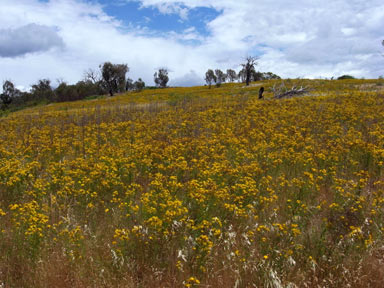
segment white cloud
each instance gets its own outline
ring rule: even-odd
[[[149,86],[153,81],[153,75],[157,67],[167,66],[171,71],[170,76],[173,85],[185,85],[198,82],[208,68],[236,69],[246,55],[256,55],[260,56],[259,67],[262,71],[271,71],[284,77],[330,77],[348,73],[360,77],[376,77],[384,74],[384,58],[380,57],[381,42],[384,38],[384,3],[380,0],[335,0],[331,1],[277,0],[272,3],[267,0],[139,0],[142,7],[158,9],[160,13],[179,15],[184,22],[188,17],[191,9],[198,7],[207,7],[215,9],[220,12],[215,19],[207,23],[208,36],[199,34],[194,27],[187,28],[183,33],[167,32],[158,35],[146,28],[125,27],[123,23],[107,14],[103,10],[103,6],[84,0],[51,0],[46,3],[35,0],[0,0],[0,30],[9,32],[32,23],[41,27],[55,27],[54,31],[63,44],[61,49],[45,49],[56,45],[47,46],[36,50],[41,52],[14,58],[0,58],[0,80],[11,79],[18,85],[27,86],[42,78],[48,77],[52,80],[62,78],[69,82],[75,82],[81,79],[84,71],[89,68],[96,68],[103,62],[127,63],[130,68],[129,77],[135,79],[141,77]]]
[[[379,56],[380,42],[384,37],[384,3],[380,0],[370,0],[366,1],[358,0],[349,1],[345,0],[326,1],[320,0],[309,1],[303,0],[277,0],[272,3],[267,0],[238,0],[234,1],[230,0],[142,0],[142,6],[147,7],[155,7],[161,3],[184,5],[190,9],[201,6],[214,8],[223,13],[208,24],[212,37],[206,40],[223,49],[245,53],[261,50],[265,47],[271,48],[265,54],[261,54],[260,63],[268,63],[269,67],[263,68],[277,72],[287,77],[304,76],[318,77],[325,74],[334,76],[349,70],[357,76],[374,77],[384,73],[383,69],[384,65],[383,60]],[[279,55],[279,58],[271,58],[271,55]],[[286,67],[296,67],[290,70]]]
[[[42,3],[35,0],[22,0],[15,3],[10,0],[2,0],[0,12],[0,28],[24,25],[28,23],[38,23],[38,25],[57,26],[59,35],[65,44],[65,48],[60,51],[48,51],[44,53],[27,55],[22,58],[0,58],[0,80],[11,79],[19,85],[26,86],[35,83],[38,79],[48,77],[53,80],[60,78],[72,83],[81,79],[84,71],[88,68],[97,68],[100,63],[107,61],[118,63],[128,63],[131,71],[129,77],[136,79],[142,77],[149,85],[153,80],[153,75],[156,67],[166,66],[175,71],[176,76],[185,74],[191,69],[200,69],[209,61],[209,57],[205,55],[200,56],[192,47],[182,45],[176,37],[165,33],[165,37],[143,36],[147,34],[137,30],[124,31],[124,26],[119,22],[105,14],[100,5],[93,5],[73,0],[58,0]],[[188,34],[187,39],[195,39],[192,30]]]
[[[170,85],[173,86],[185,86],[183,87],[197,86],[204,85],[204,81],[203,77],[195,72],[196,71],[191,70],[191,71],[181,77],[176,78],[170,81]]]
[[[178,14],[182,20],[186,20],[188,17],[188,9],[184,7],[183,7],[177,3],[174,3],[170,4],[166,2],[162,2],[154,6],[159,10],[159,12],[163,14]]]

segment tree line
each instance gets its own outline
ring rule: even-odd
[[[140,78],[134,81],[126,76],[129,71],[128,64],[114,64],[106,62],[99,66],[99,70],[90,69],[84,72],[83,80],[71,85],[63,81],[59,81],[58,87],[53,88],[50,79],[41,79],[35,84],[31,88],[30,92],[24,92],[17,89],[12,81],[8,80],[4,81],[3,86],[3,91],[0,95],[0,104],[2,111],[11,108],[16,109],[45,103],[73,101],[82,100],[92,96],[98,96],[108,94],[113,97],[116,93],[122,93],[128,91],[141,91],[146,87],[145,82]],[[154,75],[154,81],[157,88],[166,88],[169,80],[167,68],[160,68]]]
[[[129,78],[125,78],[129,70],[128,64],[114,64],[107,62],[99,66],[100,70],[98,71],[90,69],[84,73],[84,79],[73,85],[69,85],[65,82],[60,82],[57,88],[53,89],[51,85],[51,81],[47,79],[42,79],[33,85],[30,92],[23,92],[17,89],[13,83],[9,80],[4,81],[3,86],[3,93],[0,94],[0,107],[4,110],[8,108],[12,105],[15,108],[35,105],[41,103],[60,102],[81,100],[91,96],[95,96],[108,94],[112,96],[116,93],[121,93],[127,91],[140,91],[145,88],[145,82],[140,78],[135,82]],[[239,72],[229,69],[225,73],[219,69],[214,70],[210,69],[205,73],[205,80],[210,89],[214,83],[219,88],[222,83],[229,82],[240,81],[249,85],[251,81],[256,81],[276,79],[281,79],[279,76],[271,72],[262,72],[256,71],[257,57],[250,56],[245,59],[245,63],[241,64],[242,68]],[[154,75],[154,81],[157,88],[166,88],[169,80],[167,68],[160,68]],[[349,75],[338,76],[338,80],[349,79],[354,79],[354,77]],[[381,44],[384,46],[384,39]]]
[[[145,82],[140,78],[134,81],[126,76],[129,71],[128,64],[113,64],[108,61],[99,66],[99,70],[90,69],[84,72],[84,78],[75,84],[68,84],[63,81],[59,81],[58,86],[53,88],[50,79],[41,79],[35,84],[34,84],[29,92],[20,91],[9,79],[3,83],[3,92],[0,96],[0,104],[2,109],[16,109],[39,104],[82,100],[91,97],[108,94],[113,97],[116,93],[122,93],[128,91],[140,91],[146,88]],[[263,73],[255,70],[257,57],[247,57],[245,63],[241,64],[242,68],[239,72],[229,69],[225,73],[219,69],[214,70],[210,69],[205,73],[205,80],[209,87],[213,84],[219,87],[222,83],[238,81],[244,82],[247,86],[252,81],[256,81],[274,79],[280,79],[280,77],[270,72]],[[160,68],[154,74],[154,82],[157,88],[166,88],[169,81],[168,69],[164,68]]]
[[[248,86],[252,81],[259,81],[275,79],[281,79],[279,76],[271,72],[262,72],[256,71],[255,67],[257,64],[257,57],[247,57],[245,63],[241,64],[242,68],[238,73],[232,69],[227,69],[226,73],[219,69],[213,70],[209,68],[205,75],[205,80],[210,89],[214,83],[217,87],[220,87],[222,83],[229,82],[231,83],[237,80],[244,83]]]

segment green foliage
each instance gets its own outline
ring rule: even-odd
[[[216,86],[219,87],[220,87],[223,82],[225,82],[226,78],[226,76],[224,72],[219,69],[217,69],[215,70],[216,82]]]
[[[206,72],[205,76],[205,80],[206,82],[209,86],[210,89],[212,87],[210,86],[214,83],[216,83],[217,79],[217,78],[213,70],[211,69],[210,69]]]
[[[113,64],[109,62],[105,62],[102,66],[100,65],[101,70],[102,78],[103,79],[102,84],[107,91],[112,97],[115,93],[124,92],[126,88],[126,75],[129,70],[128,66],[125,64]]]
[[[226,74],[226,80],[229,82],[235,82],[233,81],[237,80],[238,77],[236,71],[235,71],[232,69],[227,69]]]
[[[131,78],[127,78],[126,83],[126,91],[132,91],[134,88],[134,84],[132,79]]]
[[[343,75],[339,77],[338,76],[337,80],[343,80],[356,79],[356,78],[350,75]]]
[[[59,102],[75,101],[85,99],[88,97],[93,96],[100,95],[104,92],[98,84],[95,84],[90,81],[80,81],[74,85],[68,85],[64,82],[59,85],[55,90],[56,97],[56,101]]]
[[[255,71],[252,76],[253,80],[254,81],[258,81],[273,80],[277,80],[281,79],[281,77],[271,72],[257,72]]]
[[[55,99],[55,95],[53,90],[51,86],[51,81],[48,79],[40,79],[37,84],[33,85],[32,86],[32,94],[34,99],[45,100],[47,100],[49,102],[53,102]]]
[[[3,110],[7,108],[12,102],[17,95],[17,94],[21,93],[14,87],[14,85],[10,80],[9,82],[8,80],[4,82],[3,87],[3,92],[4,93],[0,94],[1,106]]]
[[[154,77],[154,81],[157,87],[164,88],[168,87],[167,86],[168,80],[169,82],[168,70],[164,68],[161,68],[157,71],[159,72],[155,72]]]
[[[136,80],[134,84],[133,82],[133,89],[138,92],[142,91],[145,87],[145,83],[140,77],[137,81]]]

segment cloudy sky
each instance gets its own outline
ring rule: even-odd
[[[130,68],[129,77],[135,80],[140,77],[149,85],[153,85],[153,75],[156,69],[164,66],[170,70],[171,85],[195,85],[203,83],[203,76],[208,68],[237,69],[247,55],[259,57],[258,71],[271,71],[283,77],[306,77],[311,78],[339,76],[343,74],[350,74],[357,77],[374,78],[384,74],[384,48],[380,45],[384,37],[384,0],[174,0],[0,0],[0,81],[11,80],[19,87],[28,87],[39,79],[48,77],[54,84],[58,78],[72,84],[81,79],[86,69],[91,68],[96,69],[102,62],[127,63]]]

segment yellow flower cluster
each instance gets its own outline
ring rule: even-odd
[[[202,285],[217,287],[222,278],[232,282],[231,286],[249,287],[253,283],[279,283],[286,287],[291,274],[297,272],[305,278],[314,265],[320,266],[321,277],[343,265],[346,253],[361,255],[383,245],[384,221],[384,183],[383,179],[384,145],[384,100],[381,82],[370,80],[339,81],[307,80],[304,84],[312,86],[311,95],[285,100],[274,100],[269,89],[276,81],[264,82],[267,100],[258,100],[258,88],[232,84],[213,89],[204,87],[151,90],[89,101],[57,104],[15,112],[0,121],[0,227],[10,242],[39,238],[34,244],[48,250],[53,247],[61,247],[72,260],[94,263],[112,271],[128,267],[133,279],[166,274],[180,286],[190,287]],[[279,277],[279,282],[273,282],[272,275]],[[295,85],[300,80],[289,80]]]

